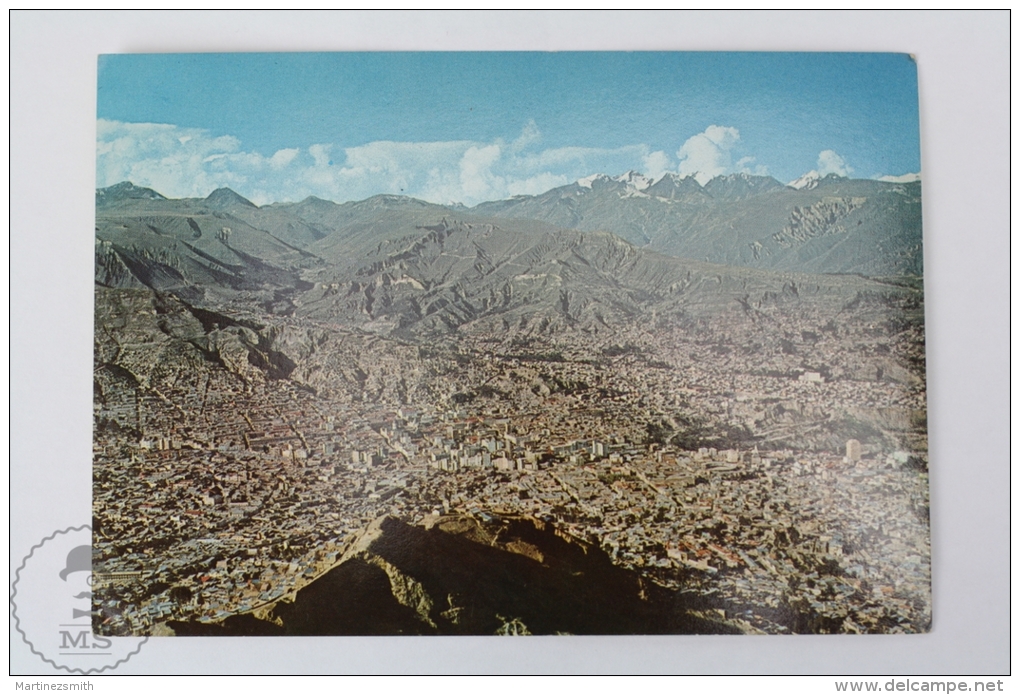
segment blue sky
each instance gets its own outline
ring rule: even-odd
[[[440,203],[474,203],[519,194],[535,194],[594,173],[620,174],[632,168],[653,177],[669,171],[706,180],[716,175],[740,172],[768,174],[786,182],[811,171],[871,178],[920,172],[916,66],[903,54],[748,53],[635,53],[372,53],[107,55],[99,57],[97,186],[129,180],[173,197],[205,195],[218,186],[229,186],[258,203],[302,199],[310,194],[342,202],[382,193],[406,194]]]

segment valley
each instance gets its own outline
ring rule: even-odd
[[[566,220],[558,202],[538,210],[538,196],[459,209],[389,195],[341,205],[315,199],[257,207],[225,188],[204,199],[172,200],[124,183],[97,193],[94,490],[94,628],[102,634],[426,634],[918,632],[931,623],[923,300],[919,269],[920,225],[896,227],[897,253],[846,263],[845,249],[874,248],[870,201],[908,197],[910,185],[824,180],[808,191],[737,179],[666,193],[670,181],[643,187],[606,177],[580,189],[657,194],[708,238],[719,221],[746,219],[738,241],[716,256],[672,217],[641,245],[592,211]],[[527,600],[493,584],[500,572],[535,579]],[[753,226],[748,200],[776,195]],[[406,538],[415,538],[443,561],[405,552]],[[577,612],[612,599],[622,604],[580,621]],[[585,597],[576,608],[552,609],[568,593]],[[687,245],[669,246],[668,228]]]

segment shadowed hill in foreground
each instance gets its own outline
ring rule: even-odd
[[[449,516],[428,518],[424,527],[410,525],[388,516],[378,519],[351,545],[335,568],[296,593],[293,603],[281,602],[253,614],[232,617],[219,624],[170,623],[176,634],[266,635],[499,634],[614,634],[741,633],[737,625],[700,616],[681,594],[657,585],[631,571],[613,565],[603,550],[563,533],[543,521],[528,517],[489,517]]]

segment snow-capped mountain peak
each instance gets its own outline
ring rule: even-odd
[[[603,182],[612,180],[608,175],[599,173],[600,174],[594,174],[577,180],[577,185],[583,188],[591,189],[596,181]]]
[[[822,177],[817,171],[812,170],[792,181],[787,184],[789,187],[800,190],[810,190],[817,187],[819,181]]]
[[[643,191],[653,183],[652,179],[638,172],[632,170],[614,178],[614,180],[625,184],[630,188],[636,189],[638,191]]]
[[[893,176],[889,175],[885,176],[881,176],[876,179],[879,181],[894,183],[913,183],[921,180],[921,176],[919,172],[915,173],[909,173],[897,176]]]
[[[822,175],[817,170],[813,170],[787,184],[790,187],[801,190],[811,190],[817,187],[822,181],[845,180],[848,177],[833,173]]]

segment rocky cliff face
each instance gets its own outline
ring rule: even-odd
[[[809,206],[794,208],[790,215],[789,221],[782,231],[772,236],[781,246],[790,247],[814,237],[831,234],[844,234],[848,232],[841,222],[851,213],[865,204],[868,199],[863,197],[845,197],[841,198],[825,198]]]

